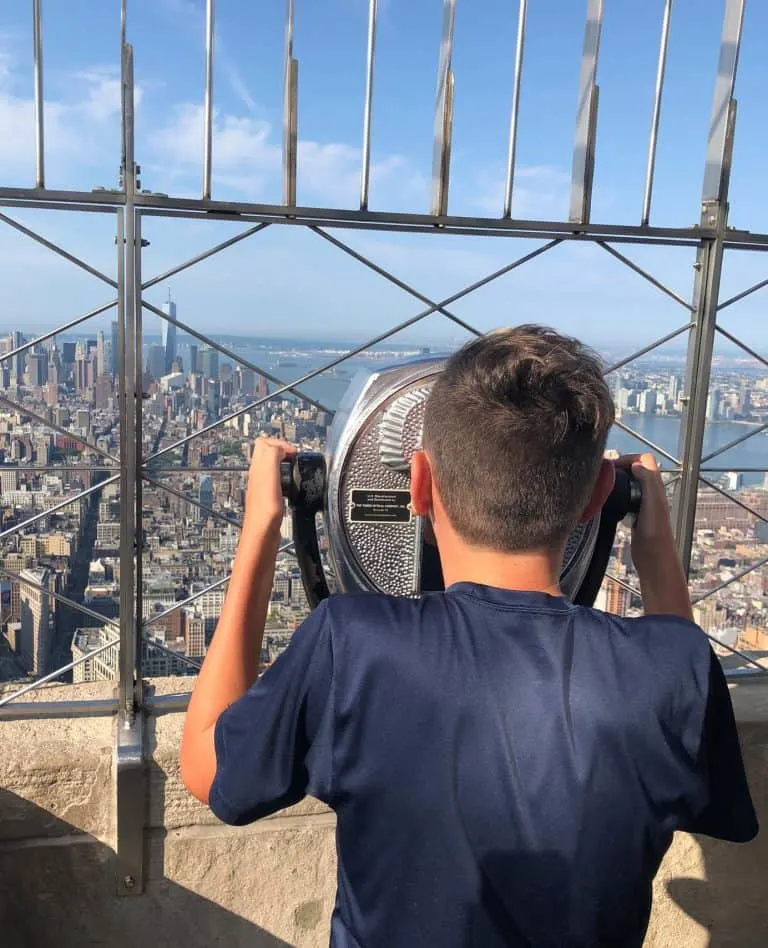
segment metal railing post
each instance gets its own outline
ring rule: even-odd
[[[138,568],[137,511],[140,501],[138,467],[140,460],[140,424],[141,400],[137,382],[141,377],[141,342],[137,314],[140,307],[141,282],[137,261],[140,240],[135,205],[137,178],[134,150],[134,99],[132,46],[125,44],[122,51],[122,81],[124,164],[121,173],[124,190],[124,209],[119,211],[118,254],[119,311],[118,332],[120,390],[121,527],[120,550],[120,643],[118,670],[118,706],[115,758],[117,889],[119,895],[138,895],[143,891],[144,833],[146,797],[140,667],[140,628],[137,613],[140,573]]]
[[[672,509],[679,555],[687,575],[690,568],[710,380],[728,211],[728,195],[737,105],[733,97],[743,23],[744,0],[726,0],[721,40],[719,65],[715,85],[703,183],[701,225],[712,230],[714,236],[703,239],[697,253],[693,300],[694,322],[689,341],[678,453],[681,463],[681,476],[676,485]]]

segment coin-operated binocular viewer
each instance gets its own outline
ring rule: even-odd
[[[313,608],[330,593],[320,556],[316,520],[317,514],[323,513],[331,567],[339,593],[369,591],[412,597],[444,588],[439,556],[428,522],[412,514],[410,506],[410,463],[413,452],[420,446],[425,403],[435,378],[445,360],[431,357],[356,376],[333,420],[326,454],[303,452],[281,465],[282,488],[292,510],[295,550],[309,604]],[[601,512],[590,521],[577,526],[567,541],[559,583],[563,595],[577,604],[592,605],[603,580],[619,521],[638,512],[641,503],[640,484],[627,472],[617,468],[614,487]]]

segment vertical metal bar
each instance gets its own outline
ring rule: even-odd
[[[135,454],[134,458],[135,534],[134,544],[135,556],[135,625],[134,636],[135,646],[134,669],[135,678],[134,695],[134,704],[141,708],[143,701],[142,659],[143,625],[143,509],[142,498],[143,476],[143,322],[141,252],[143,247],[141,211],[135,211],[133,294],[135,303],[134,328],[135,351],[134,358]]]
[[[366,83],[364,110],[360,210],[368,210],[369,192],[372,116],[372,108],[377,10],[377,0],[369,0]]]
[[[527,5],[527,0],[519,0],[518,22],[515,55],[512,104],[511,112],[506,181],[503,216],[507,218],[511,217],[516,151],[520,95],[523,60]]]
[[[204,118],[204,156],[203,179],[203,199],[211,199],[212,161],[213,99],[213,73],[215,0],[206,0],[206,32],[205,65]]]
[[[125,220],[122,271],[122,315],[124,330],[120,356],[121,407],[120,441],[121,475],[120,600],[120,662],[119,669],[120,713],[131,724],[135,714],[135,668],[136,662],[135,611],[135,528],[136,446],[135,422],[136,414],[136,345],[135,322],[136,307],[135,238],[135,188],[133,58],[131,45],[125,45],[123,57],[124,81],[126,166],[123,173],[125,184]]]
[[[44,100],[43,77],[42,26],[42,0],[33,0],[33,32],[34,54],[34,99],[36,134],[36,188],[45,188],[44,149]]]
[[[118,715],[115,756],[117,855],[117,891],[119,895],[137,895],[143,891],[145,794],[146,790],[143,739],[143,723],[140,713],[140,692],[137,685],[137,640],[135,570],[136,510],[136,417],[142,406],[137,406],[136,378],[141,367],[136,365],[137,338],[136,329],[137,291],[140,286],[140,274],[136,271],[137,243],[135,203],[136,175],[134,140],[133,48],[125,43],[122,52],[122,118],[125,155],[121,176],[124,182],[125,204],[118,212],[118,338],[120,390],[120,450],[121,464],[120,487],[121,530],[120,545],[120,633],[118,679]]]
[[[285,38],[284,89],[283,140],[283,204],[290,207],[296,207],[297,151],[297,106],[298,84],[298,63],[293,56],[294,16],[294,0],[287,0]]]
[[[663,16],[657,70],[655,92],[648,152],[641,223],[644,227],[649,224],[658,133],[661,109],[661,104],[666,64],[669,33],[671,14],[672,0],[666,0]]]
[[[681,476],[675,487],[672,510],[679,555],[687,574],[690,568],[701,462],[706,422],[706,407],[709,391],[711,367],[716,327],[718,301],[728,212],[727,198],[737,103],[732,100],[729,104],[723,153],[717,175],[720,184],[719,199],[704,201],[701,225],[715,228],[716,236],[703,242],[697,256],[694,292],[695,322],[689,340],[678,455],[681,463]]]
[[[703,202],[714,200],[722,201],[728,199],[723,196],[723,175],[725,168],[725,156],[728,149],[727,137],[728,133],[729,107],[733,97],[743,24],[744,8],[744,0],[726,0],[717,76],[716,77],[709,133],[702,197]]]
[[[443,21],[439,62],[435,112],[432,178],[432,214],[439,216],[447,214],[453,110],[453,73],[451,68],[453,47],[456,0],[443,0]]]
[[[579,84],[579,93],[574,146],[569,221],[576,223],[588,223],[590,218],[598,100],[598,88],[596,84],[596,75],[603,14],[603,0],[588,0],[586,24]]]

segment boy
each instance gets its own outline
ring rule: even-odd
[[[677,828],[743,842],[757,833],[727,686],[706,637],[694,623],[685,578],[676,555],[663,485],[652,456],[621,459],[642,482],[643,506],[631,539],[646,615],[630,621],[572,605],[559,593],[558,580],[565,542],[578,520],[592,518],[612,489],[614,469],[603,453],[615,412],[598,359],[576,341],[539,327],[525,326],[478,338],[449,359],[426,405],[422,450],[413,457],[411,492],[414,513],[429,518],[439,548],[447,590],[416,601],[376,595],[335,596],[321,604],[294,635],[290,647],[255,685],[283,509],[278,465],[294,448],[267,438],[256,442],[241,541],[221,618],[190,704],[180,759],[186,786],[225,822],[243,825],[312,794],[337,811],[338,892],[330,933],[332,948],[495,948],[505,946],[640,948],[649,922],[652,880]]]

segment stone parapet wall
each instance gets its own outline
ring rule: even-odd
[[[334,815],[312,798],[243,830],[224,826],[186,793],[179,779],[178,752],[183,714],[147,717],[146,884],[144,894],[119,898],[115,893],[114,718],[59,719],[0,721],[0,944],[5,948],[80,948],[84,946],[204,948],[215,945],[314,948],[327,947],[329,918],[335,894]],[[764,948],[768,941],[768,828],[755,842],[740,847],[679,834],[656,880],[654,911],[646,948]],[[768,825],[768,686],[757,682],[734,686],[733,695],[752,790],[762,821]],[[39,697],[47,701],[111,697],[109,685],[47,687]],[[156,681],[159,693],[189,688],[189,679]]]

